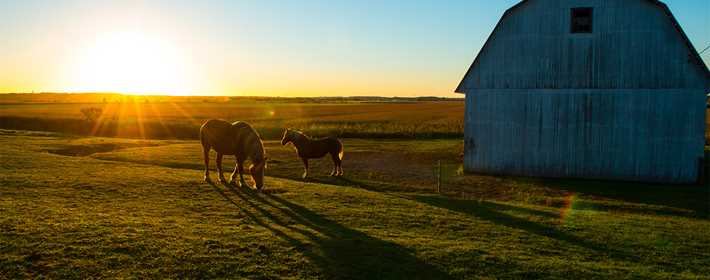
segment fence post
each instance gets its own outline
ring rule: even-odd
[[[708,182],[708,177],[710,174],[710,172],[708,172],[710,166],[708,166],[706,158],[708,157],[708,153],[707,152],[704,158],[699,158],[698,167],[699,172],[698,177],[698,185],[706,185],[706,182]]]
[[[441,193],[441,183],[442,171],[441,160],[438,160],[437,177],[437,193]]]

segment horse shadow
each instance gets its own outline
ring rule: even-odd
[[[214,184],[210,184],[224,199],[244,213],[259,226],[267,229],[290,245],[296,248],[316,266],[326,279],[448,279],[453,278],[439,267],[415,257],[412,250],[395,243],[377,238],[338,223],[301,205],[286,200],[274,194],[260,193],[254,190],[227,185],[229,194]]]

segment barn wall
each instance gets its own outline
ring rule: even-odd
[[[462,85],[465,92],[470,89],[579,88],[612,89],[616,88],[633,89],[696,88],[708,89],[709,85],[704,70],[691,59],[691,52],[670,19],[660,7],[643,0],[538,0],[526,2],[503,18],[479,54],[474,66]],[[593,34],[570,34],[571,7],[594,7]]]
[[[705,107],[697,105],[705,103],[704,90],[596,90],[592,89],[560,90],[533,89],[529,90],[477,90],[466,95],[465,158],[465,169],[470,172],[553,177],[572,177],[679,183],[695,183],[698,176],[698,164],[703,155]]]

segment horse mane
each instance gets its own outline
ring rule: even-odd
[[[308,139],[312,138],[303,132],[298,130],[294,131],[296,132],[296,134],[300,136]]]
[[[306,140],[312,140],[312,138],[301,131],[292,129],[288,129],[295,135],[294,139],[295,141],[296,137],[299,137]]]
[[[263,146],[263,141],[259,133],[249,124],[247,122],[237,121],[232,124],[233,127],[238,130],[241,129],[245,129],[249,131],[251,135],[253,135],[258,143],[252,142],[254,143],[247,143],[251,145],[247,151],[252,160],[260,162],[265,160],[266,156],[266,152]],[[248,135],[242,135],[243,138]]]

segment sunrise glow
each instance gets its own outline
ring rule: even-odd
[[[136,32],[115,32],[98,38],[79,55],[73,66],[74,67],[72,85],[68,90],[75,92],[108,91],[132,94],[159,94],[182,95],[191,94],[186,90],[190,90],[187,59],[178,46],[162,40],[157,36],[152,36]]]
[[[140,95],[257,96],[390,96],[412,97],[419,96],[461,97],[454,89],[504,11],[520,0],[484,1],[455,1],[442,5],[434,1],[380,1],[376,3],[357,1],[184,1],[71,1],[61,2],[28,0],[24,1],[1,1],[0,12],[4,24],[0,25],[0,93],[63,92],[110,92]],[[700,48],[706,46],[710,36],[707,32],[708,18],[701,7],[703,0],[686,0],[668,3],[693,43]]]

